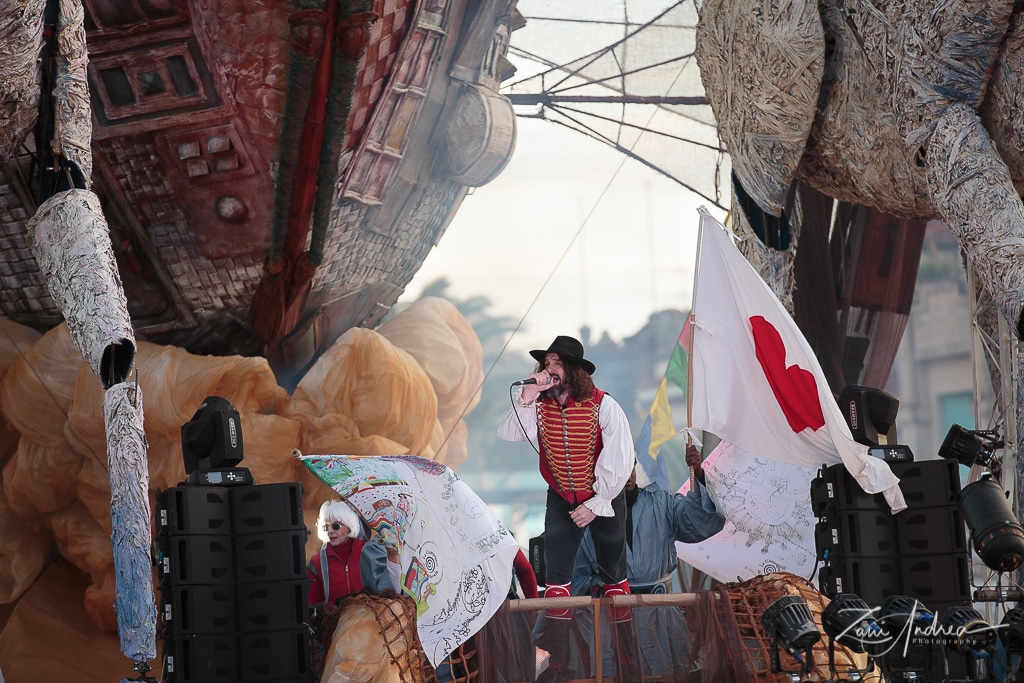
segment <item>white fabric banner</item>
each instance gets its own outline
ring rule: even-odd
[[[810,468],[841,462],[868,494],[882,492],[894,513],[907,507],[895,476],[885,461],[869,456],[867,446],[855,442],[813,352],[797,325],[776,296],[734,245],[722,225],[702,208],[692,311],[693,336],[692,355],[692,397],[691,428],[706,430],[748,453]]]
[[[443,464],[415,456],[359,456],[313,455],[299,457],[311,472],[353,506],[389,547],[399,547],[404,593],[417,603],[417,630],[423,649],[435,667],[484,625],[505,600],[512,582],[513,560],[520,546],[476,493]]]
[[[715,491],[727,494],[717,496],[727,519],[724,530],[697,544],[676,542],[677,556],[688,563],[721,582],[744,581],[759,575],[782,571],[810,578],[815,569],[814,527],[817,521],[812,512],[810,496],[810,482],[817,474],[817,469],[790,464],[746,453],[725,442],[720,442],[705,459],[703,466],[707,480]],[[678,491],[685,495],[689,490],[690,484],[688,480]]]

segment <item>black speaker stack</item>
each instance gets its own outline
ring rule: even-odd
[[[158,492],[156,545],[160,583],[160,612],[164,652],[164,683],[233,683],[237,681],[279,683],[308,683],[312,681],[309,634],[305,545],[308,533],[301,514],[302,488],[300,483],[231,486],[185,485]]]
[[[811,485],[812,510],[819,519],[815,529],[815,541],[819,570],[819,590],[831,598],[838,593],[855,593],[872,607],[880,606],[889,596],[902,595],[917,599],[935,615],[955,606],[972,605],[970,559],[965,526],[958,507],[960,489],[959,464],[951,459],[888,463],[898,477],[908,508],[893,516],[882,494],[867,495],[842,465],[823,467]]]
[[[862,598],[878,617],[887,597],[898,596],[913,598],[938,621],[953,607],[972,605],[970,552],[967,542],[965,525],[958,507],[960,490],[959,463],[952,459],[887,463],[898,477],[908,508],[893,516],[882,494],[867,495],[842,465],[823,467],[811,485],[812,509],[819,519],[814,533],[819,563],[819,590],[828,597],[850,592]],[[967,662],[962,656],[947,656],[940,644],[911,650],[904,656],[902,648],[894,646],[884,655],[884,663],[895,671],[915,671],[922,682],[935,680],[954,681],[967,680]]]

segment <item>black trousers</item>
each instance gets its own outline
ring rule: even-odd
[[[567,584],[571,581],[576,554],[585,530],[589,527],[594,544],[599,573],[606,584],[619,583],[627,579],[626,538],[626,507],[624,491],[620,492],[612,501],[614,517],[597,516],[587,527],[579,528],[571,518],[570,513],[576,506],[569,503],[549,487],[547,494],[544,535],[546,585]]]

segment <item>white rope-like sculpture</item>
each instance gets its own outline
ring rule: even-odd
[[[150,520],[151,513],[148,494],[149,478],[141,389],[135,383],[120,383],[106,391],[104,403],[111,499],[112,538],[114,554],[116,609],[122,654],[136,662],[144,662],[156,658],[156,608],[153,599]]]
[[[45,0],[0,0],[0,101],[4,102],[0,110],[0,164],[6,163],[10,159],[29,133],[37,120],[40,95],[40,72],[37,61],[42,47],[43,19]]]
[[[127,303],[111,246],[108,227],[97,196],[89,190],[71,189],[54,195],[44,202],[29,222],[30,246],[48,285],[49,292],[66,318],[72,337],[92,371],[108,387],[126,378],[134,356],[135,339],[127,308]]]
[[[81,176],[74,178],[68,169],[68,188],[45,199],[28,223],[29,245],[46,280],[49,292],[65,318],[72,338],[91,369],[106,389],[103,408],[108,455],[117,619],[122,654],[135,662],[135,671],[148,672],[148,661],[156,658],[156,610],[152,578],[151,537],[147,448],[144,428],[141,391],[137,384],[125,382],[134,366],[136,343],[106,221],[97,195],[88,189],[91,172],[91,111],[86,70],[88,58],[81,0],[61,0],[57,37],[57,73],[54,91],[54,139],[51,147],[64,169],[75,167]]]

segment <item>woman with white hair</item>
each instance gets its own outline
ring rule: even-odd
[[[307,568],[309,579],[308,601],[311,606],[319,603],[336,604],[340,598],[358,593],[366,589],[373,593],[379,593],[388,589],[396,590],[401,586],[397,549],[385,548],[379,538],[367,541],[362,538],[363,523],[356,511],[342,500],[327,500],[321,506],[317,524],[317,534],[324,542],[319,555],[311,559]]]

